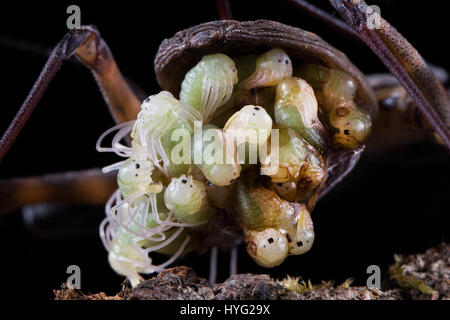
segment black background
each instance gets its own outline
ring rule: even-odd
[[[313,214],[317,239],[311,251],[305,255],[288,258],[281,267],[269,270],[259,268],[246,254],[244,246],[239,248],[239,272],[269,273],[277,279],[288,275],[302,276],[315,282],[326,280],[342,281],[353,275],[358,285],[365,285],[367,265],[378,264],[384,272],[396,253],[406,254],[418,252],[447,239],[448,225],[443,221],[448,213],[449,179],[449,157],[445,149],[429,144],[419,144],[406,149],[388,151],[386,155],[374,157],[364,156],[354,173],[318,204]],[[215,1],[150,1],[136,2],[76,1],[51,2],[3,2],[0,7],[0,36],[23,41],[47,48],[53,47],[66,31],[67,5],[78,4],[81,8],[82,24],[95,24],[111,49],[122,72],[150,94],[159,92],[153,69],[153,59],[160,42],[183,28],[218,18]],[[112,295],[117,292],[123,279],[115,274],[108,265],[106,255],[97,232],[103,213],[103,208],[74,208],[62,217],[46,223],[45,230],[24,228],[20,211],[0,217],[0,285],[2,293],[14,298],[52,299],[52,291],[67,279],[66,268],[72,264],[80,265],[82,273],[82,289],[87,292],[104,291]],[[67,62],[58,74],[9,153],[0,166],[0,177],[25,176],[103,166],[118,160],[113,155],[96,153],[95,143],[99,135],[114,124],[89,71],[78,65]],[[416,1],[392,1],[371,1],[381,7],[381,14],[404,34],[428,61],[450,70],[448,58],[448,12],[441,1],[431,5]],[[368,49],[340,36],[301,13],[283,1],[231,1],[234,18],[238,20],[271,19],[312,31],[343,51],[365,73],[386,71],[384,67]],[[28,93],[47,58],[42,55],[29,53],[0,45],[0,131],[3,132]],[[193,254],[180,263],[193,267],[199,275],[208,277],[209,257]],[[228,253],[219,255],[219,281],[225,280],[228,272]],[[333,14],[333,9],[325,0],[316,3]]]

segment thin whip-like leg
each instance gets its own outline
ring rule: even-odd
[[[217,263],[218,253],[218,249],[217,247],[213,247],[211,248],[210,259],[210,266],[209,279],[210,283],[215,284],[217,279]]]
[[[232,18],[232,13],[230,5],[228,0],[216,0],[216,4],[218,11],[220,20],[231,20]]]
[[[116,122],[120,123],[135,119],[140,108],[140,102],[121,74],[115,62],[111,52],[95,27],[91,26],[84,26],[80,29],[71,31],[65,35],[52,51],[44,67],[29,94],[0,141],[0,162],[8,151],[19,133],[25,124],[44,93],[49,84],[64,61],[74,55],[91,70],[100,88],[112,114]]]
[[[389,70],[398,80],[415,102],[431,128],[433,137],[444,144],[450,149],[450,106],[444,89],[427,64],[414,47],[393,27],[389,23],[368,7],[363,0],[328,0],[331,4],[340,14],[350,27],[346,27],[333,17],[317,7],[302,0],[290,0],[294,5],[303,11],[328,25],[339,32],[356,40],[360,39],[376,54]],[[372,19],[381,22],[379,26],[369,27],[369,23]]]
[[[52,52],[52,48],[50,48],[37,44],[22,40],[19,40],[7,37],[0,36],[0,47],[4,47],[6,49],[13,50],[26,53],[45,57],[48,59]],[[129,78],[124,75],[123,76],[125,80],[141,102],[148,96],[144,90],[133,81]],[[75,57],[73,56],[65,61],[80,66],[84,65]]]
[[[414,101],[429,124],[445,145],[450,149],[450,105],[445,90],[442,85],[433,73],[425,61],[411,44],[393,27],[385,20],[372,10],[368,10],[367,4],[361,0],[329,0],[332,5],[340,14],[347,23],[358,33],[360,37],[380,59],[390,71],[397,79]],[[369,13],[378,16],[374,17],[379,21],[379,26],[369,27]]]
[[[236,246],[232,248],[230,252],[230,276],[237,273],[238,252],[238,250],[237,246]]]
[[[357,33],[349,26],[344,22],[334,17],[328,13],[321,9],[311,4],[304,0],[286,0],[291,4],[310,16],[319,21],[323,23],[339,33],[357,42],[362,43],[362,41]]]
[[[8,179],[0,181],[0,214],[7,213],[25,205],[30,205],[40,203],[57,203],[74,204],[103,205],[114,191],[117,188],[115,175],[110,173],[106,174],[102,173],[101,169],[91,169],[82,171],[51,174],[36,177],[16,178]]]

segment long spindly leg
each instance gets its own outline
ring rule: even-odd
[[[117,187],[115,182],[116,176],[110,173],[106,174],[99,169],[91,169],[82,171],[51,174],[42,176],[19,178],[14,178],[0,181],[0,214],[7,213],[26,205],[31,205],[41,203],[76,204],[89,205],[104,205]]]
[[[293,6],[299,9],[303,12],[309,15],[315,19],[327,25],[334,30],[339,33],[349,38],[358,42],[362,43],[362,42],[359,36],[351,27],[341,20],[331,15],[325,11],[319,8],[305,0],[288,0]]]
[[[414,47],[392,26],[375,12],[369,9],[366,3],[361,0],[329,0],[332,5],[349,25],[357,32],[360,37],[380,59],[405,89],[408,95],[412,98],[426,120],[433,130],[436,138],[443,143],[450,149],[450,104],[445,89],[433,73],[425,61]],[[372,26],[367,22],[374,18],[368,15],[374,15],[379,25]]]
[[[382,152],[388,149],[397,148],[426,140],[427,136],[423,119],[420,115],[417,107],[413,100],[408,95],[403,87],[393,81],[390,85],[378,88],[374,88],[379,107],[379,113],[377,117],[377,121],[374,122],[370,138],[367,143],[367,148],[368,152]],[[387,74],[385,80],[391,81]]]
[[[382,151],[387,149],[396,148],[427,140],[429,126],[420,115],[419,109],[414,101],[400,84],[397,79],[390,74],[370,74],[366,76],[370,85],[374,91],[379,107],[379,113],[376,120],[373,125],[371,136],[367,144],[367,151]],[[432,69],[435,75],[441,82],[445,84],[448,78],[446,71],[441,68],[433,66]]]
[[[220,20],[231,20],[232,18],[232,13],[229,1],[227,0],[216,0],[216,4],[218,11]]]
[[[121,123],[135,119],[139,110],[140,102],[136,95],[129,86],[122,75],[108,47],[96,28],[92,26],[84,26],[80,29],[71,31],[65,35],[52,51],[44,67],[30,92],[16,115],[0,141],[0,162],[8,151],[17,136],[23,127],[45,91],[48,85],[64,61],[75,55],[79,60],[91,70],[109,107],[111,113],[116,122]]]
[[[310,15],[322,21],[337,31],[358,41],[362,40],[380,59],[397,79],[414,101],[425,118],[434,138],[443,143],[450,149],[450,107],[446,93],[444,89],[427,64],[414,47],[393,27],[373,10],[369,10],[367,4],[361,0],[328,0],[347,23],[347,27],[338,20],[317,7],[302,0],[290,0],[295,6]],[[373,19],[380,24],[372,28],[368,22]],[[372,14],[377,16],[368,16]]]

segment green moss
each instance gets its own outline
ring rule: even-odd
[[[398,255],[394,255],[395,263],[389,268],[390,278],[396,281],[399,286],[403,288],[412,288],[418,290],[424,294],[432,295],[436,292],[424,282],[424,281],[413,275],[405,275],[404,270],[402,265],[403,261],[402,257]]]

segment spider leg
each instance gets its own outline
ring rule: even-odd
[[[218,253],[218,249],[217,247],[213,247],[211,248],[210,259],[210,264],[209,281],[210,283],[215,284],[217,279],[217,263]]]
[[[220,20],[231,20],[232,18],[232,13],[229,1],[227,0],[216,0],[216,4],[218,11]]]
[[[130,87],[122,75],[107,45],[96,28],[92,26],[82,26],[81,29],[68,32],[56,46],[51,53],[44,67],[30,92],[16,115],[0,141],[0,162],[6,154],[44,93],[51,80],[59,69],[64,61],[69,59],[74,55],[85,65],[91,70],[100,88],[104,98],[108,105],[111,113],[116,122],[121,123],[135,119],[140,108],[140,101]]]
[[[390,74],[372,74],[366,75],[369,84],[374,91],[379,107],[379,113],[376,120],[373,124],[372,131],[370,138],[367,142],[367,152],[374,152],[405,146],[414,143],[425,141],[427,138],[428,125],[421,116],[418,107],[414,101],[400,84],[397,79]],[[440,82],[445,84],[448,79],[448,75],[444,69],[434,66],[430,66],[433,72]]]
[[[331,4],[347,23],[346,25],[322,10],[303,0],[288,0],[295,6],[304,12],[323,22],[342,34],[346,35],[353,39],[364,42],[376,54],[389,70],[398,80],[412,98],[426,120],[428,128],[433,138],[444,144],[450,149],[450,107],[445,90],[418,52],[397,30],[375,12],[369,8],[363,0],[328,0]],[[368,23],[370,18],[376,18],[381,24],[375,28],[369,28]],[[368,14],[377,15],[369,18]]]
[[[52,49],[44,46],[26,41],[18,40],[11,38],[0,36],[0,46],[5,48],[15,50],[21,52],[42,56],[47,58],[52,54]],[[140,101],[143,101],[148,95],[135,83],[131,79],[124,76],[126,81],[133,91],[137,96]],[[75,65],[82,66],[83,64],[76,57],[72,56],[71,58],[66,61]]]
[[[398,80],[415,103],[433,131],[434,138],[443,143],[450,149],[450,104],[445,89],[433,73],[425,61],[413,46],[392,26],[375,12],[369,8],[363,0],[329,0],[331,4],[340,14],[347,23],[357,32],[360,37],[380,59],[388,69]],[[374,17],[369,17],[369,13],[378,20],[379,25],[370,28],[368,22]]]
[[[19,178],[13,178],[0,181],[0,215],[13,211],[25,205],[29,205],[41,203],[77,204],[90,205],[104,205],[117,187],[116,182],[116,177],[114,173],[103,174],[100,168],[80,171],[51,174],[42,176]]]
[[[336,18],[330,14],[323,10],[315,6],[304,0],[288,0],[292,5],[313,18],[323,23],[339,33],[357,42],[362,43],[362,41],[359,36],[351,27],[341,20]]]

